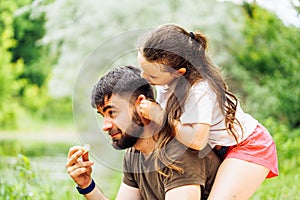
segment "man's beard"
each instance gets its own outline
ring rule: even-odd
[[[121,137],[120,139],[113,140],[112,146],[116,149],[124,149],[132,147],[137,141],[140,137],[142,133],[144,128],[143,127],[144,125],[140,117],[136,111],[133,112],[132,122],[131,123],[125,131],[126,132],[123,132],[119,129],[117,129],[117,132],[120,132],[122,136]]]

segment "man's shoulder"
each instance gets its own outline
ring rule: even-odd
[[[165,148],[166,155],[170,158],[170,164],[174,164],[179,167],[186,169],[195,168],[193,167],[198,166],[197,170],[198,168],[199,170],[199,166],[207,166],[207,164],[212,165],[219,166],[220,164],[220,159],[208,144],[204,149],[200,151],[188,148],[177,140],[175,139],[174,139],[168,143]],[[193,163],[193,165],[190,164]]]
[[[189,148],[181,143],[176,139],[175,138],[169,142],[164,148],[165,148],[164,150],[167,155],[175,158],[174,156],[178,157],[183,156],[199,156],[197,157],[202,158],[204,157],[208,154],[211,149],[212,148],[205,148],[205,149],[200,151],[192,149]]]
[[[204,188],[204,193],[209,193],[211,187],[218,168],[221,162],[219,158],[215,153],[209,146],[205,150],[199,151],[188,148],[177,141],[175,139],[169,146],[167,153],[172,159],[175,166],[181,169],[178,173],[175,170],[171,177],[166,179],[166,184],[165,189],[168,190],[178,187],[188,185],[202,185]],[[177,156],[172,155],[173,152]]]

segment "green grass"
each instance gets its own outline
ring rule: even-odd
[[[281,175],[275,178],[265,180],[263,184],[254,195],[251,199],[252,200],[299,200],[300,196],[300,192],[299,190],[300,186],[299,179],[300,170],[296,169],[294,171],[288,174],[279,174]]]
[[[252,200],[300,200],[300,181],[299,183],[300,176],[300,154],[299,150],[300,138],[300,129],[294,129],[290,130],[284,125],[269,119],[265,123],[273,137],[276,144],[278,157],[279,171],[279,176],[274,178],[268,179],[265,180],[260,188],[259,188],[251,199]]]
[[[19,155],[13,159],[11,158],[5,158],[1,157],[0,162],[0,200],[8,200],[12,199],[17,200],[42,200],[59,199],[74,200],[79,199],[77,200],[84,199],[79,195],[78,195],[74,189],[74,183],[70,180],[71,181],[61,180],[54,180],[51,175],[51,174],[46,171],[33,168],[30,161],[27,157],[23,155]]]
[[[31,163],[31,159],[21,154],[15,157],[0,157],[0,200],[53,200],[61,199],[64,200],[81,200],[86,199],[78,193],[75,187],[76,185],[67,174],[65,170],[66,179],[62,178],[57,179],[57,176],[54,176],[52,171],[48,169],[40,169]],[[104,187],[101,188],[107,196],[111,199],[115,198],[121,179],[121,173],[116,172],[114,173],[109,173],[102,177],[93,177],[99,185]]]

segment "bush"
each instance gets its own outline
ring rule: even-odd
[[[32,168],[30,161],[25,155],[20,155],[14,159],[9,158],[9,160],[1,158],[0,161],[0,200],[6,200],[10,199],[21,200],[38,200],[61,199],[84,199],[74,190],[74,184],[71,180],[69,181],[55,180],[51,180],[51,175],[44,171],[37,170]]]

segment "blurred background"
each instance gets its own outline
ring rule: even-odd
[[[105,50],[113,53],[115,60],[108,63],[104,55],[95,58],[99,60],[96,76],[99,77],[113,66],[124,64],[137,65],[135,48],[134,44],[138,39],[139,30],[145,30],[166,23],[175,23],[190,31],[200,30],[209,38],[209,53],[214,63],[222,69],[231,90],[241,99],[243,108],[268,128],[277,145],[279,161],[280,177],[266,180],[251,199],[300,199],[300,150],[300,55],[300,0],[254,0],[248,1],[204,0],[200,1],[190,0],[143,1],[133,0],[114,1],[74,0],[0,0],[0,199],[83,199],[76,191],[74,182],[68,177],[65,167],[67,153],[70,146],[93,142],[93,137],[84,137],[84,131],[91,132],[89,118],[78,108],[80,100],[88,101],[91,87],[84,85],[85,93],[78,93],[78,85],[83,85],[80,78],[86,68],[88,59],[98,47],[104,49],[106,44],[110,44],[110,48]],[[106,195],[113,199],[118,189],[122,174],[119,168],[112,165],[121,163],[120,156],[115,156],[107,166],[97,154],[109,155],[110,151],[95,142],[94,146],[100,148],[91,152],[91,159],[98,160],[94,168],[94,177]],[[119,56],[115,54],[124,44],[115,38],[131,35],[129,44],[132,51],[129,56]],[[92,129],[93,134],[103,135],[98,127]],[[85,109],[90,113],[95,111],[89,106]],[[85,120],[78,121],[78,117]]]

